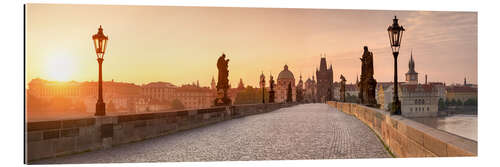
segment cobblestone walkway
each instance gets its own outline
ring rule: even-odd
[[[181,132],[140,142],[122,145],[108,149],[43,160],[34,163],[40,164],[65,163],[97,163],[120,162],[166,162],[189,161],[223,161],[246,160],[286,160],[309,159],[358,158],[373,158],[390,157],[374,133],[365,125],[355,118],[338,111],[324,104],[304,104],[267,113],[244,117],[214,124],[209,126]]]

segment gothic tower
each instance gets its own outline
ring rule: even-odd
[[[411,53],[411,57],[409,63],[409,71],[405,74],[406,78],[407,84],[418,84],[418,74],[415,70],[415,63],[413,59],[412,52]]]
[[[333,100],[334,95],[333,94],[333,73],[332,64],[327,70],[326,55],[322,55],[320,62],[320,66],[319,70],[316,70],[317,88],[317,99],[323,102],[331,100]]]
[[[212,77],[211,86],[212,91],[213,90],[216,89],[216,83],[214,79],[214,77]]]

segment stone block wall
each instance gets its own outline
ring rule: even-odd
[[[374,108],[368,107],[358,104],[329,101],[327,102],[330,106],[343,112],[354,116],[372,129],[383,141],[389,148],[392,153],[399,157],[450,157],[473,156],[477,156],[477,142],[466,138],[462,137],[437,129],[425,125],[398,115],[390,115],[389,112]]]
[[[139,141],[155,137],[166,135],[180,131],[208,125],[222,121],[271,111],[295,105],[295,103],[275,103],[271,104],[257,104],[215,107],[203,109],[177,111],[173,112],[163,112],[110,116],[83,118],[79,119],[63,120],[28,122],[26,126],[28,130],[25,132],[26,146],[26,159],[27,163],[35,160],[101,149],[132,142]]]

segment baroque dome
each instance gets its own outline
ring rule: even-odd
[[[294,79],[294,76],[292,72],[288,70],[288,66],[286,65],[285,64],[283,71],[280,72],[278,76],[278,80],[285,79]]]

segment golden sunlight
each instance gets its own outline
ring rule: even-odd
[[[51,56],[47,61],[45,69],[46,73],[46,75],[50,80],[63,81],[68,81],[73,78],[77,68],[76,65],[77,65],[75,60],[73,57],[66,54],[60,54],[52,56]]]

